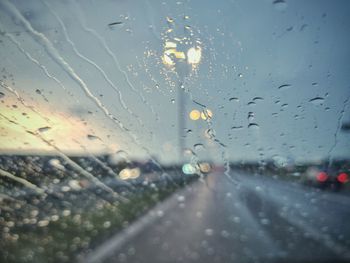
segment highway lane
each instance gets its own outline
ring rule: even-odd
[[[109,245],[112,249],[103,253],[96,251],[97,256],[90,262],[346,262],[350,260],[350,197],[344,194],[321,191],[291,182],[281,181],[263,176],[255,176],[232,170],[230,176],[238,181],[237,185],[222,174],[211,174],[203,181],[198,181],[170,198],[166,201],[167,205],[159,205],[153,213],[153,219],[141,227],[131,235],[127,233],[121,234],[119,240],[113,248],[113,240]]]

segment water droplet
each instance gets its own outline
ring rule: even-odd
[[[45,132],[51,129],[51,127],[47,126],[46,127],[42,127],[37,130],[41,133],[44,132]]]
[[[69,187],[74,190],[79,191],[77,190],[81,190],[82,187],[81,186],[78,180],[70,180],[68,183]]]
[[[231,129],[242,129],[244,127],[242,126],[232,126]]]
[[[215,131],[213,129],[209,128],[210,129],[206,129],[205,134],[206,137],[210,139],[214,138],[215,136]]]
[[[67,209],[65,209],[64,211],[63,209],[62,215],[65,216],[69,216],[71,213],[71,211]]]
[[[115,153],[110,153],[107,160],[108,164],[112,166],[117,165],[122,162],[127,162],[129,161],[129,157],[128,153],[122,150],[120,150]]]
[[[253,129],[259,129],[260,128],[258,124],[256,123],[250,123],[248,126],[248,128]]]
[[[236,97],[232,97],[228,100],[231,101],[237,101],[238,103],[239,99]]]
[[[303,24],[300,28],[300,31],[303,31],[308,25],[307,24]]]
[[[104,229],[105,228],[109,228],[111,226],[111,222],[109,221],[105,221],[103,224]]]
[[[243,76],[242,72],[241,74],[240,72],[238,75],[239,78],[242,78]]]
[[[286,9],[287,7],[287,3],[283,0],[274,0],[273,3],[274,8],[279,11],[282,11]]]
[[[187,149],[183,149],[185,150],[183,151],[185,155],[190,155],[188,156],[195,155],[193,156],[197,155],[191,150],[193,149],[185,148]]]
[[[36,89],[35,93],[36,91],[36,93],[41,95],[43,93],[38,89]]]
[[[233,218],[233,222],[238,223],[240,223],[240,217],[236,216],[234,217]]]
[[[249,122],[250,122],[254,120],[254,116],[255,116],[253,112],[248,112],[248,117],[247,118]]]
[[[56,221],[60,218],[59,217],[58,215],[52,215],[51,217],[51,221],[55,222]]]
[[[49,160],[49,164],[53,167],[60,170],[65,170],[65,168],[61,163],[59,159],[54,158]]]
[[[324,103],[325,99],[322,97],[315,97],[311,99],[308,101],[315,105],[321,105]]]
[[[174,19],[170,17],[166,17],[167,22],[170,23],[174,23]]]
[[[204,109],[201,113],[201,118],[204,120],[210,119],[214,116],[213,115],[212,111],[208,109]]]
[[[280,86],[277,88],[280,90],[285,90],[291,87],[291,85],[289,84],[284,84]]]
[[[222,230],[221,232],[221,236],[225,238],[228,238],[229,236],[229,232],[225,230]]]
[[[184,202],[185,201],[185,197],[182,195],[181,195],[177,197],[177,201],[180,202]]]
[[[99,137],[94,135],[88,134],[87,137],[89,140],[97,140],[95,139],[101,140]]]
[[[208,228],[208,229],[205,230],[205,235],[210,236],[212,236],[214,233],[213,229]]]
[[[266,218],[261,219],[260,221],[262,225],[266,225],[270,224],[270,220]]]
[[[196,143],[198,144],[194,144],[194,148],[196,151],[203,150],[205,149],[204,145],[200,143]]]
[[[49,223],[49,221],[47,220],[42,220],[40,221],[39,221],[37,225],[40,227],[44,227],[48,225]]]
[[[171,99],[171,103],[174,104],[175,103],[175,99]]]
[[[247,103],[248,106],[253,106],[257,104],[253,101]]]
[[[265,100],[261,97],[255,97],[254,96],[253,101]]]

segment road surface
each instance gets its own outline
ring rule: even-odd
[[[190,186],[175,194],[164,203],[159,205],[144,217],[133,224],[125,231],[103,244],[88,256],[87,262],[211,262],[350,262],[350,197],[343,193],[333,193],[306,187],[292,182],[280,181],[269,177],[248,175],[238,171],[231,171],[231,177],[238,181],[237,185],[225,175],[216,173],[210,175],[203,181],[197,181]]]

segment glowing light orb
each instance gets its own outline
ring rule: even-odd
[[[192,110],[189,115],[190,119],[196,121],[194,120],[198,120],[201,116],[201,113],[197,110]]]

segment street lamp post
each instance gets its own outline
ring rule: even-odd
[[[183,154],[185,146],[185,139],[186,137],[184,133],[185,129],[186,119],[186,106],[185,99],[186,101],[185,90],[184,85],[185,79],[189,72],[189,67],[191,70],[195,70],[200,62],[202,49],[198,46],[188,48],[187,52],[178,50],[178,44],[175,40],[171,40],[167,39],[164,46],[164,51],[162,57],[163,64],[165,65],[170,69],[175,70],[178,78],[179,84],[177,88],[178,108],[178,125],[179,157],[180,164],[183,160]]]
[[[183,158],[183,154],[185,146],[185,142],[186,138],[184,132],[185,131],[186,119],[185,112],[186,114],[185,94],[185,90],[182,83],[181,82],[177,90],[178,104],[178,132],[179,150],[178,154],[179,162],[181,163]]]

